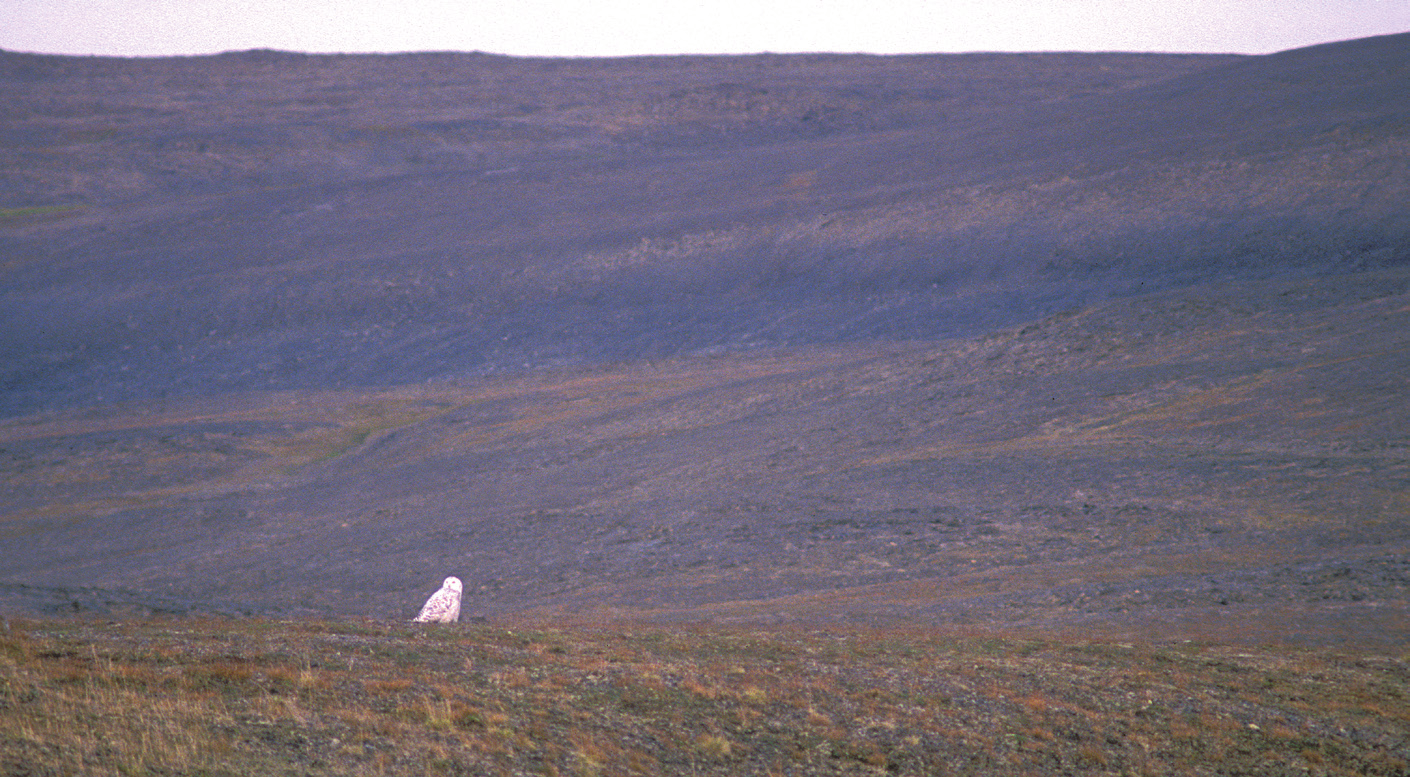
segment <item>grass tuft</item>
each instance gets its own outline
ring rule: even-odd
[[[4,208],[0,208],[0,226],[51,217],[55,217],[72,214],[83,209],[83,206],[75,205],[52,205],[50,206],[35,206]]]

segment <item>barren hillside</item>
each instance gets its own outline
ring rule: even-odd
[[[957,623],[1182,638],[1399,644],[1410,634],[1406,408],[1410,311],[1410,39],[1402,34],[1255,57],[1106,54],[743,57],[533,61],[476,54],[317,56],[261,51],[196,58],[131,60],[0,54],[0,536],[15,550],[0,568],[0,606],[43,611],[218,611],[407,618],[446,573],[467,581],[466,613],[763,622]]]

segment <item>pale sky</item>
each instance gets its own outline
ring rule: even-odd
[[[295,0],[0,0],[0,49],[46,53],[136,56],[212,53],[258,47],[307,52],[482,51],[512,55],[609,56],[645,54],[794,52],[1135,51],[1263,53],[1378,34],[1410,31],[1410,0],[712,0]]]

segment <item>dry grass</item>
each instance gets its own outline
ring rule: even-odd
[[[558,630],[482,625],[418,629],[400,625],[249,621],[21,622],[0,641],[0,773],[9,774],[819,774],[1060,773],[1123,774],[1404,774],[1410,766],[1410,676],[1404,656],[1346,655],[1307,651],[1240,652],[1211,646],[1167,648],[888,631],[819,632],[625,626]]]

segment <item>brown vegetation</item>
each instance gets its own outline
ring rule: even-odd
[[[1038,640],[943,632],[880,630],[813,631],[617,625],[558,629],[515,624],[421,628],[373,623],[156,620],[139,622],[25,621],[0,640],[0,770],[5,774],[543,774],[547,775],[760,774],[1404,774],[1410,766],[1410,676],[1405,657],[1283,649],[1241,650],[1194,644],[1159,647],[1071,640]]]

